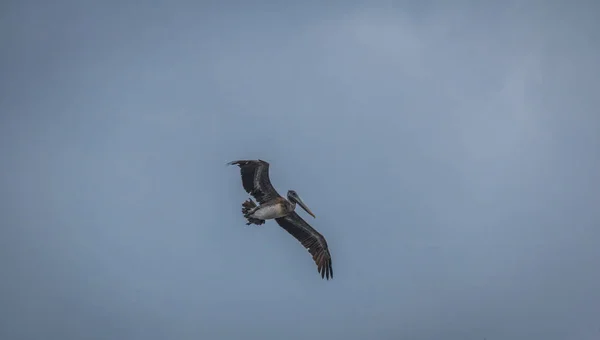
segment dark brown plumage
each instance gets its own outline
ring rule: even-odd
[[[243,187],[246,192],[256,199],[258,206],[251,198],[242,204],[242,212],[247,220],[247,225],[253,224],[260,225],[264,224],[266,219],[274,219],[285,230],[300,242],[310,253],[322,278],[333,279],[332,259],[325,238],[297,214],[294,210],[297,202],[310,214],[314,216],[298,196],[296,192],[292,190],[288,191],[288,200],[279,195],[270,182],[269,173],[269,163],[262,160],[240,160],[227,163],[231,165],[237,165],[240,169]],[[257,213],[259,209],[266,214]]]
[[[252,209],[257,207],[256,203],[251,199],[249,199],[242,203],[242,214],[247,215]],[[245,224],[248,225],[252,224],[261,225],[265,223],[265,221],[264,220],[256,219],[251,217],[247,217],[248,222]]]
[[[308,250],[317,266],[318,271],[321,275],[322,278],[333,278],[332,262],[327,243],[324,237],[299,216],[296,212],[292,212],[285,216],[275,219],[280,226],[293,236]]]
[[[269,163],[261,160],[239,160],[227,163],[231,165],[239,165],[241,174],[243,187],[245,191],[254,197],[260,205],[280,196],[271,184],[269,176]]]

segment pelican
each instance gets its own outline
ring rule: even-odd
[[[270,182],[269,173],[269,163],[262,160],[238,160],[227,163],[227,165],[237,165],[240,169],[243,187],[246,192],[256,199],[258,205],[250,198],[242,203],[242,212],[247,221],[246,225],[254,224],[261,225],[267,220],[274,220],[305,247],[311,255],[322,278],[331,279],[333,275],[331,256],[325,238],[296,213],[295,209],[297,204],[315,219],[316,217],[294,190],[288,190],[287,199],[278,194]]]

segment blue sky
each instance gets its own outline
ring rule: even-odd
[[[291,3],[275,6],[257,2],[235,5],[182,2],[58,2],[12,2],[3,3],[0,19],[1,62],[0,103],[0,268],[0,336],[4,339],[305,339],[309,337],[337,339],[597,339],[600,334],[600,230],[600,115],[600,57],[596,3],[586,2],[406,2]],[[261,227],[246,228],[239,207],[246,198],[237,168],[224,166],[229,160],[259,158],[271,162],[271,179],[281,194],[294,188],[318,217],[304,217],[327,238],[333,257],[334,281],[322,281],[306,249],[272,221]]]

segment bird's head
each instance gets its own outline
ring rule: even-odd
[[[299,196],[294,190],[289,190],[287,194],[288,199],[290,202],[294,202],[298,204],[309,214],[314,218],[316,218],[316,217],[312,212],[306,205]]]

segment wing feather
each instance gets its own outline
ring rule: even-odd
[[[332,259],[325,238],[305,221],[295,212],[291,212],[291,213],[283,217],[275,219],[278,224],[301,243],[308,251],[312,256],[313,259],[322,278],[327,278],[327,280],[333,278]]]
[[[244,190],[255,198],[259,204],[263,204],[263,203],[280,196],[271,184],[269,176],[269,163],[262,160],[239,160],[228,163],[228,165],[238,165],[240,169],[242,179],[242,183]]]

